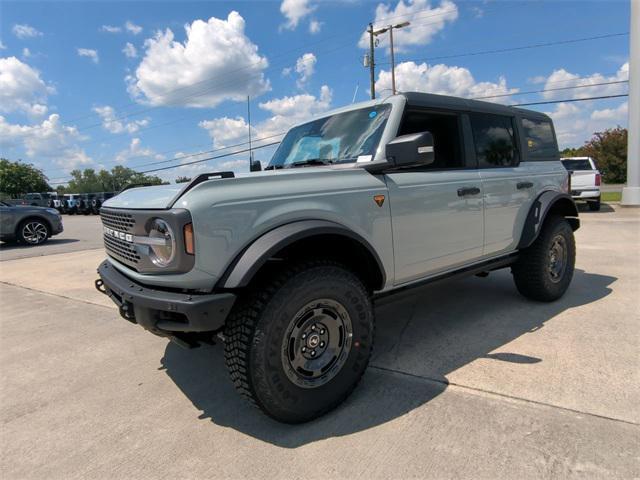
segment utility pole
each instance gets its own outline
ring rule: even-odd
[[[621,206],[640,206],[640,0],[631,0],[630,19],[630,42],[629,73],[628,134],[627,157],[627,183],[622,192]]]
[[[369,23],[369,30],[368,28],[370,43],[370,47],[368,63],[369,63],[370,77],[370,83],[371,99],[375,99],[375,68],[374,45],[374,36],[373,27],[372,23]]]
[[[252,168],[252,164],[253,160],[252,150],[251,127],[250,104],[250,97],[248,94],[247,99],[248,126],[249,148],[249,165],[250,169]]]

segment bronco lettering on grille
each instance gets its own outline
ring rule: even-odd
[[[105,235],[111,237],[115,238],[131,243],[133,242],[133,235],[118,231],[105,226],[103,229]]]

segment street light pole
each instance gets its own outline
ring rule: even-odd
[[[399,29],[410,25],[409,21],[394,25],[390,25],[384,28],[380,29],[376,31],[371,31],[372,27],[370,23],[371,41],[373,38],[373,36],[377,36],[389,31],[390,39],[390,46],[391,68],[392,87],[392,91],[395,96],[396,92],[395,67],[394,48],[393,29]]]
[[[390,44],[390,49],[391,65],[392,87],[392,94],[395,95],[396,93],[395,70],[394,50],[393,35],[393,26],[389,26]]]

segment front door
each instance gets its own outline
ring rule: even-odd
[[[433,135],[435,160],[431,166],[387,172],[385,176],[389,193],[393,235],[396,285],[413,281],[469,262],[482,256],[483,242],[483,195],[481,179],[478,170],[467,162],[462,135],[462,121],[459,115],[452,112],[411,110],[406,112],[398,135],[428,131]]]

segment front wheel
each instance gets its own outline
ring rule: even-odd
[[[553,301],[559,298],[566,292],[573,276],[576,250],[573,230],[565,218],[554,216],[546,220],[538,237],[531,246],[521,251],[518,259],[512,268],[513,277],[518,291],[525,297],[540,301]]]
[[[44,243],[50,237],[48,226],[43,221],[35,219],[27,219],[18,227],[18,240],[22,243],[29,245],[38,245]]]
[[[288,423],[298,423],[308,421],[320,416],[339,405],[355,388],[367,367],[372,350],[374,334],[374,316],[370,296],[359,278],[340,264],[325,259],[298,263],[269,278],[241,301],[228,320],[225,332],[226,341],[225,358],[233,382],[240,393],[274,419]]]

